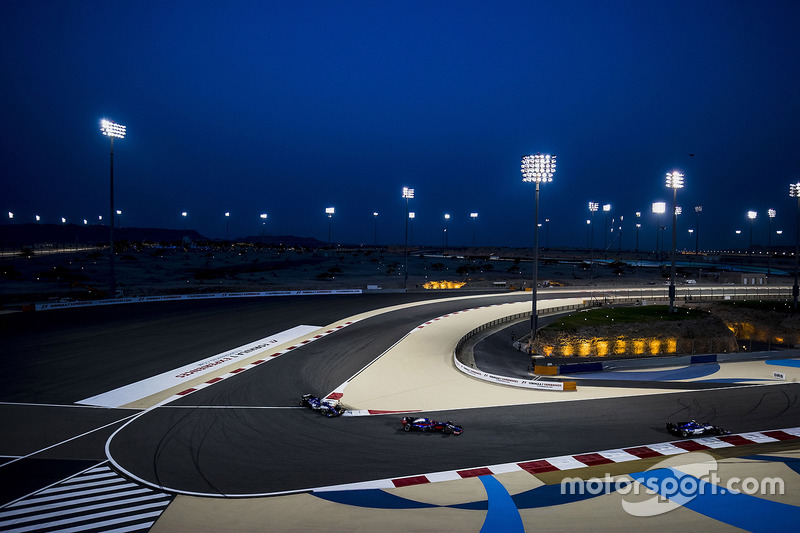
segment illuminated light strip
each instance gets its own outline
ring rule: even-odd
[[[691,439],[594,452],[511,463],[440,472],[315,488],[311,492],[320,492],[373,489],[388,489],[461,479],[479,476],[524,471],[534,475],[550,472],[569,470],[605,464],[618,463],[647,458],[688,453],[692,451],[710,449],[717,441],[731,447],[783,441],[800,440],[800,427],[777,430],[745,433],[715,437]]]

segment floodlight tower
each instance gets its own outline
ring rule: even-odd
[[[767,252],[768,256],[767,258],[768,262],[768,279],[771,274],[771,238],[772,232],[771,228],[773,219],[776,215],[776,209],[768,209],[767,213],[768,215],[768,248]]]
[[[126,126],[115,123],[106,119],[102,119],[100,125],[101,132],[110,138],[110,219],[110,246],[109,250],[110,266],[110,290],[109,297],[113,299],[116,295],[116,286],[114,264],[114,183],[113,160],[113,150],[114,138],[123,139],[126,134]]]
[[[749,242],[748,253],[752,254],[753,238],[752,240],[753,234],[753,230],[754,222],[758,216],[756,211],[747,211],[747,217],[750,221],[750,231]]]
[[[229,222],[230,212],[226,212],[224,213],[226,224],[226,241],[229,241]]]
[[[521,172],[523,176],[523,181],[535,183],[534,235],[534,250],[532,294],[531,332],[530,339],[531,353],[538,325],[537,304],[538,252],[538,218],[539,204],[540,182],[551,182],[556,169],[556,156],[547,154],[523,155],[521,163]]]
[[[684,187],[684,175],[676,171],[666,174],[666,187],[673,189],[673,204],[672,239],[671,262],[671,267],[669,291],[669,313],[674,312],[675,289],[676,259],[677,222],[678,208],[676,205],[677,197],[677,189]]]
[[[331,244],[331,233],[332,217],[335,213],[335,208],[333,207],[328,207],[324,209],[326,214],[329,220],[329,239],[328,243],[330,247]]]
[[[408,269],[408,240],[409,218],[409,201],[414,198],[414,188],[403,187],[402,192],[402,196],[406,201],[405,231],[404,248],[405,265],[404,272],[404,290],[407,291]]]
[[[268,216],[266,213],[262,213],[259,215],[262,222],[262,233],[261,231],[262,240],[263,242],[265,235],[265,226]]]
[[[639,240],[639,230],[642,224],[637,221],[641,219],[641,212],[636,211],[635,215],[637,222],[635,225],[636,229],[636,241],[635,252],[639,253],[638,252]]]
[[[444,248],[443,253],[445,252],[448,247],[448,224],[450,217],[451,217],[449,213],[445,213],[444,216],[445,223],[444,226]]]
[[[696,242],[695,253],[697,256],[699,253],[699,241],[700,225],[699,221],[700,215],[703,209],[702,205],[697,205],[694,209],[696,213],[696,233],[695,238]]]
[[[599,203],[590,201],[588,205],[591,217],[591,220],[586,222],[589,222],[590,226],[591,241],[590,248],[590,278],[593,278],[593,272],[594,268],[593,259],[593,230],[594,226],[593,221],[594,213],[599,209]]]
[[[373,212],[374,222],[374,246],[377,247],[377,220],[379,213],[377,212]]]
[[[607,258],[608,238],[609,229],[608,228],[608,215],[611,209],[611,204],[604,204],[602,207],[603,211],[605,214],[604,237],[604,248],[603,253],[604,259]]]
[[[473,253],[475,253],[476,246],[475,229],[475,224],[478,217],[478,213],[476,212],[471,212],[470,215],[471,220],[472,218],[473,240]]]
[[[800,192],[800,181],[790,184],[790,189],[789,196],[797,199],[796,231],[795,236],[795,250],[794,254],[795,258],[795,269],[793,289],[793,308],[796,312],[798,308],[798,297],[800,294],[800,287],[798,284],[798,273],[800,270]]]
[[[656,233],[657,235],[655,252],[661,257],[661,253],[659,247],[659,233],[661,229],[660,226],[660,216],[666,212],[666,202],[653,202],[651,208],[651,212],[657,216],[657,226],[656,224],[657,231]],[[663,248],[663,241],[662,243],[662,250]]]

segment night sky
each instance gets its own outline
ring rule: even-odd
[[[641,211],[639,249],[654,249],[657,230],[651,202],[672,200],[663,176],[676,168],[685,174],[686,187],[678,191],[678,247],[694,249],[695,206],[700,205],[700,246],[706,250],[747,246],[751,227],[746,212],[759,213],[752,226],[754,245],[768,242],[768,208],[776,208],[772,244],[793,245],[797,202],[788,195],[790,183],[800,180],[800,3],[796,1],[405,1],[163,1],[4,0],[0,5],[0,211],[2,224],[29,222],[38,214],[45,223],[107,221],[109,208],[109,139],[99,132],[102,117],[127,125],[127,137],[114,143],[115,208],[122,210],[121,226],[182,228],[184,224],[211,238],[289,234],[328,240],[327,206],[336,208],[330,227],[334,242],[373,244],[376,219],[378,243],[403,243],[405,210],[402,186],[414,187],[412,243],[442,245],[447,212],[449,246],[471,246],[474,227],[477,246],[532,246],[534,186],[521,181],[520,156],[537,152],[556,154],[559,162],[553,182],[541,185],[540,222],[549,217],[549,230],[540,232],[541,245],[586,247],[589,201],[612,205],[607,225],[622,223],[622,248],[635,248],[634,212]],[[594,247],[611,240],[602,208],[595,215]]]

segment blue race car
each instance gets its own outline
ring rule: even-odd
[[[337,417],[343,414],[346,410],[335,400],[323,400],[310,394],[306,394],[301,397],[300,406],[307,407],[312,410],[324,415],[327,417]]]
[[[412,430],[427,432],[441,432],[445,434],[449,434],[460,435],[463,431],[462,427],[456,425],[449,421],[441,422],[427,418],[402,417],[401,423],[404,431],[408,432]]]
[[[666,425],[667,431],[674,435],[682,437],[712,435],[721,435],[730,434],[730,432],[718,426],[713,425],[706,422],[701,423],[694,420],[690,420],[692,421],[673,423],[669,421]]]

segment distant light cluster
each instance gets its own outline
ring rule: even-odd
[[[556,157],[548,154],[536,154],[522,157],[521,170],[523,177],[523,181],[528,182],[551,182],[556,169]]]

